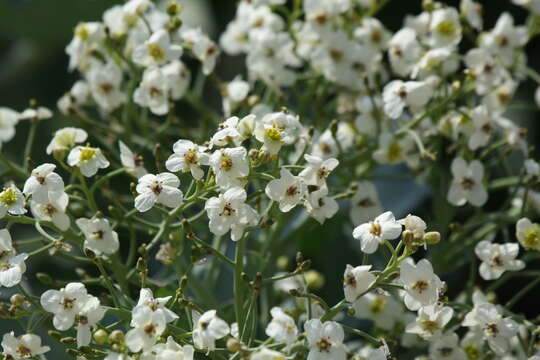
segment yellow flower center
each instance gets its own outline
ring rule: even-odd
[[[0,194],[0,201],[6,205],[9,206],[15,204],[17,200],[17,192],[12,188],[7,188],[1,193]]]
[[[377,314],[382,312],[386,305],[386,300],[384,296],[377,296],[371,304],[370,309],[372,313]]]
[[[273,127],[265,130],[266,137],[274,141],[280,141],[281,139],[281,133],[280,129]]]
[[[451,37],[456,35],[457,31],[458,30],[456,25],[453,21],[447,20],[443,21],[441,21],[436,27],[436,31],[440,34],[444,36]]]
[[[401,146],[396,142],[392,142],[388,148],[388,158],[390,162],[394,162],[399,160],[400,158],[401,160],[403,150]]]
[[[429,320],[421,320],[420,323],[422,329],[428,332],[433,334],[434,333],[438,330],[440,329],[439,325],[437,322]]]
[[[94,158],[96,154],[96,149],[87,147],[85,148],[81,148],[80,153],[80,162],[86,162]]]
[[[165,52],[164,51],[159,45],[150,43],[150,44],[146,45],[148,46],[148,52],[153,59],[157,61],[159,61],[163,60],[165,56]]]
[[[87,40],[89,36],[89,33],[87,28],[85,24],[79,24],[75,29],[75,35],[78,37],[82,40]]]
[[[529,248],[535,248],[539,247],[540,243],[540,226],[539,226],[535,224],[532,229],[528,230],[525,234],[524,238],[522,242],[524,247]]]

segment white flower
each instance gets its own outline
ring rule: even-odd
[[[219,49],[215,43],[202,32],[200,28],[187,28],[182,30],[180,34],[182,38],[188,45],[192,53],[198,60],[202,62],[203,68],[203,73],[206,75],[210,74],[214,69],[219,53]]]
[[[430,27],[432,36],[431,38],[431,42],[434,47],[439,47],[456,45],[460,42],[462,34],[462,30],[458,13],[456,9],[452,7],[445,7],[447,8],[438,9],[433,12]]]
[[[191,73],[184,63],[178,60],[176,60],[162,67],[161,70],[167,81],[167,85],[170,92],[170,96],[173,100],[177,100],[183,97],[189,87],[191,78]]]
[[[307,360],[346,360],[346,350],[343,344],[344,334],[342,327],[337,322],[329,321],[323,323],[318,319],[309,319],[304,325],[309,347],[309,352]]]
[[[258,213],[245,202],[247,195],[244,189],[238,187],[234,187],[221,194],[217,197],[213,197],[207,200],[205,206],[209,220],[209,227],[211,232],[215,235],[219,236],[231,231],[231,239],[235,241],[239,240],[242,236],[247,226],[254,226],[258,224],[259,217]]]
[[[339,165],[339,161],[335,158],[331,158],[324,160],[319,157],[307,154],[305,154],[304,157],[307,163],[306,168],[301,171],[298,176],[303,179],[307,185],[313,185],[321,187],[326,185],[326,179],[335,168]]]
[[[247,158],[247,150],[243,147],[236,147],[234,148],[229,148],[217,150],[210,156],[210,164],[216,177],[216,182],[219,187],[223,189],[226,189],[237,186],[243,186],[245,182],[245,178],[249,175],[249,166]]]
[[[168,336],[166,343],[154,345],[151,350],[151,354],[155,357],[149,356],[148,357],[149,353],[145,353],[141,359],[142,360],[169,360],[173,359],[178,360],[193,360],[195,349],[190,345],[186,345],[182,346],[174,341],[173,337]]]
[[[374,348],[370,346],[364,346],[361,350],[357,352],[356,356],[353,356],[352,360],[362,360],[366,359],[373,360],[386,360],[390,357],[390,353],[386,347]]]
[[[472,116],[473,124],[475,129],[473,134],[469,137],[468,146],[473,151],[479,148],[488,144],[490,138],[495,128],[493,118],[489,113],[487,107],[482,105],[475,108],[472,112]]]
[[[265,192],[270,199],[279,203],[279,209],[283,212],[287,212],[293,209],[303,198],[306,192],[307,188],[306,184],[298,177],[293,175],[290,171],[285,168],[281,168],[280,173],[281,178],[272,180],[266,185]]]
[[[273,307],[271,310],[272,319],[267,326],[265,331],[266,335],[272,338],[277,342],[285,342],[289,346],[295,341],[298,335],[298,329],[293,318],[288,315],[279,307]]]
[[[100,149],[86,146],[75,146],[70,152],[67,159],[68,166],[77,166],[81,172],[85,177],[89,177],[93,176],[97,173],[98,169],[102,169],[107,168],[110,164],[109,162],[102,153]]]
[[[76,316],[80,312],[84,305],[88,301],[89,296],[85,287],[82,283],[73,282],[68,284],[63,288],[59,290],[48,290],[41,295],[40,303],[45,310],[53,314],[53,325],[58,330],[64,331],[72,327],[75,321]]]
[[[439,296],[439,290],[442,286],[442,283],[438,276],[434,273],[431,263],[425,259],[421,259],[416,265],[412,259],[406,258],[400,265],[400,275],[399,280],[404,286],[406,292],[404,298],[405,305],[410,310],[414,311],[423,306],[427,306],[435,304],[438,300]]]
[[[69,200],[69,196],[62,191],[59,196],[44,203],[40,203],[32,200],[30,200],[30,206],[32,213],[37,220],[42,221],[49,221],[51,222],[62,231],[66,231],[70,225],[70,217],[65,213]]]
[[[251,360],[286,360],[285,356],[281,353],[274,350],[271,350],[267,348],[264,347],[259,350],[251,355]]]
[[[465,55],[465,63],[470,71],[471,75],[474,75],[476,85],[475,90],[478,95],[484,95],[503,82],[503,79],[508,76],[505,70],[501,67],[487,50],[483,48],[473,48]]]
[[[21,113],[19,118],[22,120],[28,120],[37,121],[46,119],[50,118],[54,115],[53,114],[50,109],[49,109],[45,107],[39,107],[35,108],[29,108],[25,110]]]
[[[133,98],[134,102],[141,106],[150,108],[151,112],[157,115],[165,115],[169,110],[169,89],[166,77],[161,68],[152,67],[145,70],[143,74],[143,78],[138,88],[134,91]]]
[[[332,17],[333,17],[350,9],[351,5],[351,0],[306,0],[303,4],[303,8],[306,14],[307,19],[316,23],[323,24]]]
[[[406,161],[409,163],[411,162],[408,152],[412,149],[413,143],[409,137],[397,137],[386,131],[379,136],[379,140],[378,149],[373,154],[373,159],[382,164],[397,164]]]
[[[94,59],[90,54],[100,46],[100,42],[105,38],[105,32],[103,24],[99,22],[84,22],[77,25],[74,32],[74,36],[72,40],[65,49],[70,58],[68,68],[70,71],[76,68],[82,69],[86,69]]]
[[[449,360],[465,360],[469,359],[469,358],[463,349],[459,345],[459,340],[458,336],[454,332],[450,332],[438,338],[431,342],[429,349],[430,358],[434,359]]]
[[[374,322],[376,327],[386,330],[391,330],[399,319],[402,313],[402,307],[393,297],[372,292],[369,292],[360,297],[352,304],[355,311],[355,316],[359,318],[367,318]]]
[[[87,133],[82,129],[70,127],[66,127],[56,131],[52,140],[48,146],[46,150],[47,154],[50,154],[54,151],[58,151],[69,150],[78,143],[84,142],[87,138]]]
[[[493,280],[497,279],[506,271],[518,271],[524,268],[525,264],[523,261],[514,259],[518,256],[519,250],[519,245],[516,243],[496,244],[486,240],[483,240],[478,243],[475,248],[475,253],[482,262],[479,268],[479,273],[484,280]]]
[[[87,346],[91,343],[92,331],[100,320],[101,321],[105,314],[106,310],[101,306],[98,297],[90,296],[88,300],[82,305],[76,317],[78,322],[77,329],[77,347]]]
[[[325,220],[330,218],[334,216],[337,212],[339,210],[339,206],[337,202],[334,198],[328,196],[328,189],[325,185],[317,190],[310,192],[307,196],[305,203],[306,209],[309,214],[317,221],[321,224],[323,224]]]
[[[516,224],[516,237],[523,247],[527,249],[540,250],[540,225],[536,223],[532,223],[528,218],[520,218]]]
[[[123,73],[121,68],[113,62],[111,61],[104,65],[95,66],[89,71],[87,76],[90,89],[93,98],[100,107],[106,111],[109,112],[113,111],[126,101],[126,95],[121,88]]]
[[[376,217],[373,221],[359,225],[353,230],[353,237],[361,241],[361,250],[366,253],[370,254],[375,252],[380,244],[385,240],[393,240],[400,236],[403,227],[396,221],[392,212],[388,211]]]
[[[227,84],[223,101],[224,113],[229,116],[233,107],[237,104],[245,100],[249,93],[250,87],[249,83],[243,80],[238,76]]]
[[[276,112],[265,115],[261,120],[256,123],[254,134],[257,140],[263,143],[262,150],[268,151],[272,155],[277,154],[283,144],[292,144],[296,138],[301,127],[298,116],[283,112]]]
[[[371,265],[352,267],[351,265],[347,265],[344,274],[343,284],[345,297],[347,301],[352,303],[357,300],[360,296],[370,289],[370,288],[374,283],[376,279],[375,275],[370,273]]]
[[[1,345],[3,349],[2,353],[6,359],[21,360],[30,358],[41,355],[51,350],[49,346],[41,346],[41,339],[38,335],[32,334],[25,334],[19,337],[15,337],[14,332],[12,331],[3,335]]]
[[[483,26],[483,9],[481,4],[470,0],[461,0],[460,5],[460,10],[470,25],[477,30],[482,30]]]
[[[150,0],[130,0],[124,4],[123,7],[123,11],[128,14],[131,15],[137,15],[141,14],[154,7],[154,3]]]
[[[31,176],[26,181],[24,185],[23,192],[26,195],[32,195],[32,199],[37,202],[44,204],[48,203],[50,199],[54,199],[58,197],[63,193],[64,187],[64,183],[62,179],[58,174],[54,172],[56,165],[48,163],[45,163],[32,170]]]
[[[410,73],[412,69],[417,63],[421,55],[422,49],[417,40],[417,34],[415,30],[409,27],[405,27],[394,34],[389,43],[389,48],[388,52],[392,68],[399,76],[406,76]]]
[[[182,54],[182,47],[177,45],[171,44],[169,34],[165,29],[160,29],[153,33],[147,41],[136,47],[133,53],[132,58],[135,63],[146,67],[163,65],[168,62],[178,59]]]
[[[471,205],[479,207],[483,205],[487,201],[488,195],[486,190],[483,184],[484,168],[481,162],[475,159],[468,164],[463,158],[459,157],[453,160],[451,167],[453,178],[447,197],[448,202],[456,206],[464,206],[468,201]]]
[[[475,304],[473,311],[469,312],[466,316],[462,324],[464,326],[477,328],[481,330],[484,338],[488,343],[491,349],[497,354],[501,355],[506,353],[509,348],[509,340],[518,333],[518,324],[509,317],[503,318],[500,312],[496,306],[487,302],[483,303]]]
[[[90,219],[84,218],[80,218],[76,220],[76,223],[83,233],[85,238],[84,247],[89,249],[98,255],[103,254],[112,254],[118,251],[119,247],[119,243],[118,234],[112,230],[108,220],[104,218],[95,217]]]
[[[427,226],[425,222],[419,217],[414,215],[409,214],[403,219],[399,220],[399,223],[405,227],[405,229],[413,233],[414,239],[420,239],[424,236]]]
[[[19,120],[19,113],[11,109],[3,107],[0,107],[0,148],[2,143],[10,141],[14,137],[15,133],[15,127]]]
[[[481,38],[481,45],[500,58],[505,65],[511,65],[514,61],[514,50],[526,44],[528,40],[528,29],[524,26],[514,26],[514,19],[509,13],[505,12],[498,19],[494,29]]]
[[[351,221],[355,224],[367,222],[383,212],[378,195],[377,189],[373,183],[367,181],[363,181],[354,185],[358,186],[357,187],[354,195],[351,199],[350,214]]]
[[[0,192],[0,218],[2,218],[8,213],[14,215],[22,215],[28,211],[24,208],[25,204],[24,196],[21,192],[16,186],[12,184],[8,187],[4,188],[2,192]]]
[[[222,123],[218,124],[218,129],[212,137],[210,141],[212,145],[219,146],[226,146],[230,142],[239,145],[240,141],[242,137],[239,131],[238,127],[241,120],[238,117],[234,116],[227,119]],[[249,115],[246,117],[255,118],[255,115]]]
[[[419,309],[416,321],[407,325],[406,332],[418,335],[425,339],[428,339],[440,335],[445,325],[452,319],[453,313],[453,309],[449,307],[444,307],[436,304],[434,305],[426,306]]]
[[[403,112],[404,108],[407,106],[414,112],[424,107],[430,99],[433,89],[427,82],[412,81],[404,82],[400,80],[394,80],[384,86],[383,93],[384,111],[386,115],[393,119],[399,118]]]
[[[173,149],[174,153],[170,156],[166,162],[166,167],[169,171],[176,172],[180,171],[183,172],[190,172],[194,179],[201,180],[204,175],[204,171],[201,169],[201,165],[209,165],[209,156],[206,152],[206,147],[198,145],[188,140],[179,140],[173,144]]]
[[[533,159],[529,158],[524,161],[524,164],[527,175],[534,176],[540,176],[540,164]]]
[[[197,312],[193,312],[194,329],[192,333],[194,346],[199,349],[206,349],[212,352],[215,348],[215,341],[222,338],[227,335],[230,331],[229,325],[223,320],[216,315],[216,310],[209,310],[201,315]]]
[[[125,339],[126,344],[132,352],[138,352],[142,350],[147,351],[155,344],[158,338],[164,331],[166,327],[165,314],[160,311],[153,311],[148,307],[137,307],[133,309],[131,324],[133,328],[127,332]]]
[[[169,296],[161,298],[155,298],[151,290],[147,288],[141,288],[139,298],[136,307],[147,307],[154,311],[159,311],[163,312],[166,324],[178,319],[178,315],[172,311],[166,308],[166,304],[173,296]]]
[[[137,178],[139,178],[146,174],[147,174],[142,157],[142,156],[136,154],[132,152],[126,144],[120,140],[119,143],[120,153],[120,157],[122,165],[132,174]]]
[[[26,266],[24,261],[28,258],[28,254],[22,253],[17,255],[13,254],[9,254],[0,258],[0,286],[8,287],[12,287],[20,283],[22,276],[26,270]]]
[[[183,202],[183,192],[179,189],[180,181],[177,176],[171,173],[161,173],[156,175],[152,174],[147,174],[138,179],[136,190],[139,195],[135,199],[135,208],[140,212],[145,212],[151,209],[156,203],[164,205],[171,208],[176,208]]]

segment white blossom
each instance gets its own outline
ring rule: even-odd
[[[4,334],[2,340],[1,345],[3,349],[2,353],[6,359],[20,360],[38,356],[50,351],[50,347],[41,345],[41,339],[38,335],[32,334],[26,334],[16,337],[14,332],[12,330],[11,332]]]
[[[346,350],[344,344],[343,345],[344,335],[343,328],[338,323],[331,321],[327,321],[323,323],[318,319],[309,319],[304,325],[309,348],[308,360],[346,360]]]
[[[371,268],[371,265],[366,265],[354,267],[347,265],[344,275],[343,283],[345,298],[347,301],[352,303],[356,300],[363,294],[369,290],[371,286],[375,283],[376,277],[370,272]]]
[[[37,202],[44,204],[48,203],[50,199],[55,199],[63,194],[64,187],[64,183],[62,179],[58,174],[54,172],[56,165],[48,163],[46,163],[37,167],[32,171],[31,175],[24,184],[23,193],[26,195],[32,195],[32,199]]]
[[[272,200],[278,202],[280,211],[284,212],[288,212],[294,208],[303,198],[307,190],[307,187],[303,180],[298,177],[293,175],[290,171],[283,167],[280,171],[280,178],[272,180],[268,183],[265,189],[266,195]]]
[[[254,226],[258,224],[259,216],[255,210],[245,203],[247,196],[245,189],[237,187],[229,188],[225,193],[220,193],[218,197],[213,197],[207,200],[205,206],[209,220],[209,227],[211,232],[215,235],[219,236],[231,231],[231,239],[236,242],[241,238],[247,226]]]
[[[190,172],[194,179],[200,180],[204,177],[204,172],[201,168],[201,166],[209,165],[210,156],[206,151],[206,147],[198,145],[188,140],[179,140],[174,143],[173,148],[174,153],[167,160],[165,165],[168,170],[174,172],[180,171],[183,172]]]
[[[136,190],[139,195],[135,199],[135,208],[140,212],[145,212],[151,209],[156,204],[162,204],[171,208],[176,208],[183,202],[183,192],[179,189],[180,181],[176,175],[164,172],[156,175],[152,174],[147,174],[138,179]]]
[[[438,300],[439,296],[439,290],[442,286],[442,283],[438,276],[434,273],[431,263],[425,259],[420,260],[416,265],[412,259],[406,258],[400,265],[400,274],[399,281],[404,285],[405,291],[404,302],[409,310],[417,310],[421,307],[435,304]]]
[[[455,206],[464,206],[468,201],[471,205],[479,207],[483,205],[487,201],[488,195],[483,183],[484,172],[484,168],[481,162],[475,159],[468,164],[463,158],[459,157],[453,160],[451,167],[453,178],[447,197],[448,201]]]
[[[193,316],[194,326],[192,334],[195,347],[199,349],[206,349],[212,352],[215,348],[215,341],[220,339],[229,334],[230,330],[229,326],[225,321],[218,317],[215,310],[210,310],[202,314],[193,311]]]
[[[359,225],[353,230],[353,238],[360,240],[362,251],[369,254],[374,253],[377,249],[380,243],[384,242],[384,240],[392,240],[400,236],[403,227],[396,221],[392,212],[388,211],[376,217],[373,221]]]
[[[86,146],[75,146],[70,152],[68,156],[67,161],[68,165],[74,167],[74,166],[78,167],[81,173],[86,177],[90,177],[95,175],[99,169],[103,169],[109,167],[110,163],[109,162],[102,153],[100,149]]]
[[[85,238],[84,247],[91,250],[98,255],[104,254],[109,255],[118,251],[119,247],[119,242],[118,235],[111,227],[107,219],[98,217],[94,217],[90,219],[86,218],[80,218],[76,220],[76,223],[83,233]]]
[[[525,263],[521,260],[515,260],[519,252],[519,245],[516,243],[496,244],[484,239],[478,243],[475,248],[475,253],[482,262],[479,268],[479,273],[484,280],[493,280],[497,279],[506,271],[517,271],[522,269],[525,267]]]
[[[245,178],[249,175],[249,166],[247,158],[247,150],[243,147],[237,147],[233,148],[228,148],[217,150],[210,156],[210,165],[216,177],[216,182],[218,186],[224,190],[232,187],[243,186],[245,182]]]

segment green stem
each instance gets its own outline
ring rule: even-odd
[[[243,282],[242,278],[243,266],[243,257],[245,249],[245,236],[236,242],[235,259],[234,286],[234,292],[235,302],[234,304],[237,324],[239,329],[244,329],[243,308]]]
[[[28,170],[29,160],[31,154],[37,127],[38,123],[37,121],[31,121],[31,123],[26,143],[24,153],[23,164],[24,164],[23,168],[26,172]]]

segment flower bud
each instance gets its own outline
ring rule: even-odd
[[[109,342],[114,343],[122,343],[124,340],[124,335],[122,331],[120,330],[115,330],[111,332],[108,338]]]
[[[281,270],[282,270],[286,271],[289,266],[289,260],[287,256],[279,256],[276,262],[277,267]]]
[[[94,341],[98,344],[103,344],[107,342],[108,336],[109,335],[106,330],[100,329],[96,331],[95,331],[93,335],[93,337]]]
[[[414,239],[414,234],[412,231],[408,230],[404,230],[402,233],[402,239],[404,243],[408,246],[409,246],[413,245]]]
[[[315,290],[319,289],[324,285],[325,281],[324,276],[320,273],[315,270],[310,270],[306,272],[305,273],[305,277],[308,287],[309,288]]]
[[[47,285],[51,285],[53,284],[53,280],[51,276],[45,273],[38,272],[40,273],[36,273],[36,277],[42,284]]]
[[[232,337],[227,340],[227,344],[226,344],[228,351],[234,353],[239,351],[241,347],[240,345],[241,345],[238,339]]]
[[[432,232],[428,232],[424,235],[423,240],[428,244],[436,244],[440,242],[440,233],[435,231],[430,231]]]
[[[20,294],[17,293],[17,294],[12,295],[10,299],[11,304],[17,307],[23,306],[25,299],[24,295]]]

